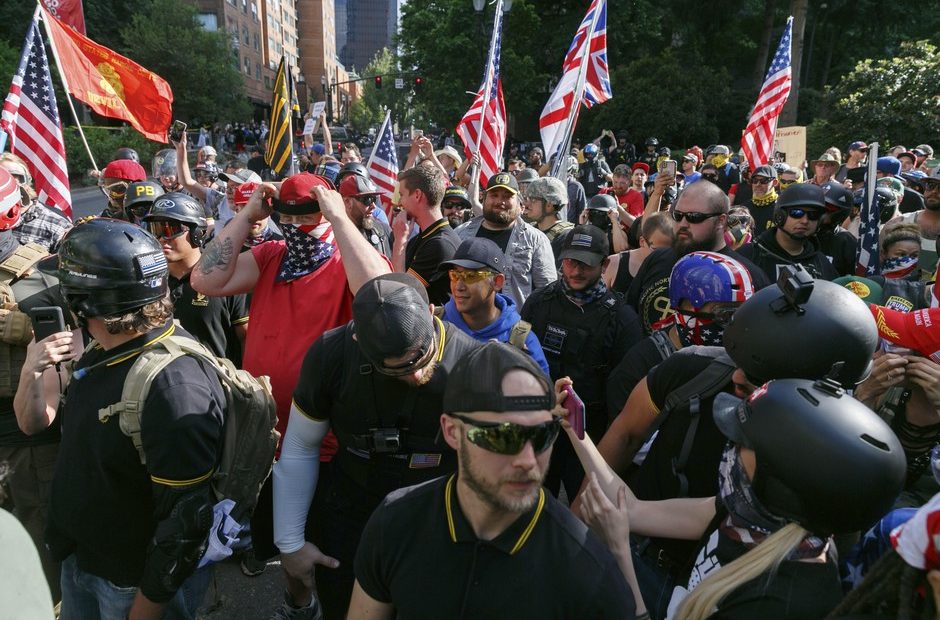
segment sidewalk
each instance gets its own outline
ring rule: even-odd
[[[237,560],[230,560],[216,565],[213,580],[206,594],[203,607],[197,613],[197,620],[266,620],[282,602],[285,585],[279,557],[268,562],[265,572],[258,577],[248,577],[242,574]]]

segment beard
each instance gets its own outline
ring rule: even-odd
[[[940,211],[940,198],[927,200],[925,197],[925,208],[931,211]]]
[[[436,357],[436,355],[434,355],[429,363],[423,367],[421,376],[419,379],[415,380],[408,378],[398,378],[412,387],[420,387],[425,385],[430,382],[434,375],[438,364]]]
[[[523,513],[531,509],[536,503],[545,474],[541,471],[533,470],[502,478],[495,482],[487,480],[481,475],[474,471],[473,460],[467,445],[469,441],[462,435],[460,440],[459,453],[459,477],[477,496],[482,501],[496,511],[506,513]],[[524,496],[500,496],[500,487],[503,482],[531,482],[540,483]]]
[[[707,239],[699,241],[695,241],[691,236],[687,238],[677,236],[673,242],[672,247],[676,254],[677,258],[681,258],[693,252],[700,251],[713,251],[716,244],[715,239]]]
[[[517,208],[513,208],[505,210],[498,210],[493,207],[488,207],[484,205],[483,215],[485,220],[497,225],[506,226],[512,223],[520,214],[520,210]]]

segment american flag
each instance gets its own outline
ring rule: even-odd
[[[756,103],[752,111],[741,142],[742,148],[751,169],[766,164],[772,154],[778,118],[791,90],[791,43],[793,18],[789,17],[778,47],[767,73]]]
[[[399,169],[398,159],[392,125],[390,118],[390,112],[388,112],[379,132],[367,165],[367,170],[371,179],[382,192],[382,199],[386,212],[391,206],[392,196],[395,190]]]
[[[56,207],[71,218],[71,198],[66,164],[65,147],[45,49],[39,31],[38,21],[34,18],[27,34],[21,59],[0,117],[0,126],[9,135],[11,151],[25,160],[33,179],[39,202],[45,205]]]
[[[540,131],[546,155],[552,156],[566,138],[566,130],[575,125],[581,105],[573,105],[581,66],[585,52],[588,56],[584,78],[584,87],[581,103],[587,108],[608,101],[612,96],[612,92],[608,69],[606,47],[606,0],[593,0],[573,39],[564,61],[562,77],[545,106],[540,117]],[[569,123],[569,117],[574,114],[574,123]]]
[[[481,162],[480,178],[485,184],[491,176],[502,170],[502,152],[506,137],[506,112],[500,76],[500,51],[503,19],[504,15],[501,6],[497,6],[493,36],[492,53],[484,73],[484,79],[473,103],[458,125],[456,131],[464,145],[465,155],[469,159],[479,150]],[[483,114],[483,100],[488,88],[487,110]]]
[[[863,276],[879,275],[880,271],[879,248],[880,207],[877,200],[870,200],[866,199],[860,211],[860,217],[859,236],[856,251],[856,275]]]

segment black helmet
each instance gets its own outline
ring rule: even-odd
[[[825,187],[825,202],[827,210],[832,215],[831,219],[838,221],[844,220],[850,213],[854,204],[854,196],[852,191],[837,183],[832,183]]]
[[[462,205],[462,209],[469,209],[472,207],[467,190],[463,187],[454,185],[447,188],[442,199],[442,203],[446,202],[459,201]]]
[[[898,206],[898,202],[896,194],[890,188],[884,187],[875,187],[875,196],[879,212],[880,222],[884,224],[894,217]]]
[[[755,386],[775,378],[796,378],[816,379],[826,376],[836,363],[843,363],[835,378],[843,387],[852,387],[867,376],[879,339],[877,327],[866,304],[848,289],[828,281],[813,280],[803,268],[786,268],[776,286],[764,287],[737,309],[724,331],[723,344],[728,353]]]
[[[777,207],[782,209],[792,207],[815,207],[823,211],[826,205],[825,196],[825,192],[822,187],[809,183],[797,183],[790,186],[781,192],[777,202]]]
[[[647,146],[654,146],[654,147],[659,145],[659,140],[655,137],[649,137],[645,142],[646,147]]]
[[[622,129],[617,131],[615,135],[618,140],[620,139],[629,140],[629,132],[626,130]]]
[[[338,187],[346,176],[352,174],[366,178],[369,178],[369,174],[365,165],[360,162],[348,162],[342,166],[336,176],[336,179],[334,185]]]
[[[204,208],[192,196],[179,192],[170,192],[160,197],[154,202],[149,211],[142,219],[144,223],[159,220],[169,220],[188,224],[190,229],[190,242],[195,246],[199,246],[204,239],[207,225]]]
[[[108,218],[92,218],[73,226],[62,239],[57,254],[39,262],[38,267],[41,271],[58,277],[62,292],[73,312],[81,318],[105,317],[126,313],[163,298],[168,290],[168,272],[167,263],[159,242],[142,228],[125,221]]]
[[[713,414],[717,426],[735,443],[752,449],[757,459],[752,484],[760,502],[772,513],[798,523],[818,536],[864,530],[890,510],[906,479],[906,459],[899,441],[891,428],[866,406],[845,393],[829,380],[783,379],[767,383],[742,402],[726,394],[716,399]]]
[[[657,151],[657,155],[659,156],[663,156],[668,158],[671,157],[671,149],[668,147],[663,146],[665,147],[660,147]]]
[[[135,149],[127,147],[124,147],[117,149],[114,155],[111,159],[112,161],[117,160],[131,160],[139,163],[140,161],[139,155]]]
[[[133,223],[139,223],[149,210],[154,201],[166,193],[160,184],[152,181],[138,181],[130,184],[127,188],[125,195],[123,204],[125,215],[127,220]]]

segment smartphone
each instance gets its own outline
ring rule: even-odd
[[[564,402],[564,406],[567,410],[569,415],[567,419],[572,428],[579,439],[584,439],[585,431],[585,406],[583,402],[577,395],[569,384],[564,389],[568,394]]]
[[[169,130],[169,140],[173,142],[180,142],[187,128],[187,124],[183,122],[178,120],[174,120]]]
[[[413,131],[413,139],[423,137],[424,133],[423,130],[417,129]]]
[[[44,307],[35,307],[28,312],[32,323],[35,339],[38,342],[53,334],[68,331],[64,321],[62,309],[57,306],[46,306]]]
[[[660,165],[660,172],[665,173],[668,175],[675,176],[677,171],[677,162],[674,160],[664,160]]]

